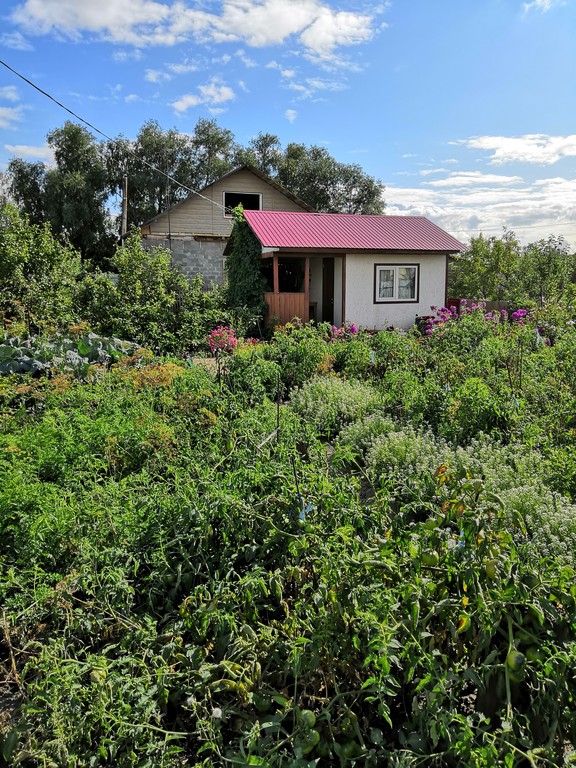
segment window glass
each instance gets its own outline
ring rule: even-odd
[[[378,296],[382,299],[389,298],[393,298],[394,294],[394,269],[380,269],[379,272]]]
[[[398,267],[398,299],[414,299],[416,296],[416,267]]]

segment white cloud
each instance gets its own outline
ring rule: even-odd
[[[439,173],[443,173],[448,172],[446,168],[439,167],[441,168],[435,168],[431,169],[421,170],[417,173],[422,176],[426,176]]]
[[[491,151],[490,162],[495,165],[513,162],[521,162],[546,165],[554,164],[564,157],[576,157],[576,134],[565,136],[553,136],[545,134],[527,134],[519,137],[490,136],[473,137],[453,143],[462,144],[470,148]]]
[[[223,0],[219,13],[211,13],[198,7],[199,3],[190,7],[181,0],[160,1],[152,0],[100,0],[97,4],[75,0],[25,0],[12,13],[11,20],[31,34],[59,34],[76,41],[86,34],[118,44],[142,47],[151,45],[168,46],[192,40],[203,43],[240,41],[252,47],[279,45],[296,38],[307,51],[319,60],[336,58],[335,51],[338,47],[356,45],[367,42],[376,34],[376,16],[384,11],[385,6],[375,8],[370,14],[346,10],[337,11],[325,0]]]
[[[442,186],[401,187],[393,185],[386,186],[386,213],[394,215],[419,215],[426,216],[464,242],[481,231],[487,235],[501,235],[505,228],[512,229],[525,244],[555,234],[561,235],[576,246],[576,179],[557,178],[541,179],[531,184],[519,181],[509,184],[500,181],[490,184],[488,174],[484,175],[484,183],[476,185],[467,184],[467,175],[462,174],[463,182],[460,186],[453,184]]]
[[[193,107],[200,105],[207,105],[213,114],[219,114],[223,111],[220,105],[235,98],[234,91],[228,86],[220,82],[217,78],[213,78],[209,83],[199,86],[197,94],[186,94],[170,104],[176,112],[180,114],[184,113]]]
[[[10,129],[15,128],[18,123],[23,119],[23,110],[21,106],[16,107],[0,107],[0,129]]]
[[[295,71],[291,69],[283,69],[285,70],[281,70],[281,76],[284,78],[291,78],[295,77]]]
[[[372,17],[370,16],[345,11],[337,12],[328,7],[323,7],[313,22],[305,29],[300,38],[306,47],[318,55],[323,56],[330,56],[336,47],[354,45],[370,40],[374,33],[372,27]]]
[[[3,148],[15,156],[21,158],[30,158],[44,161],[50,164],[54,164],[54,150],[48,145],[37,146],[25,145],[16,145],[6,144]]]
[[[318,92],[338,92],[344,90],[348,87],[345,83],[337,80],[330,80],[319,78],[307,78],[302,82],[296,82],[290,81],[285,87],[298,93],[301,99],[309,99],[314,97]]]
[[[426,186],[437,187],[467,187],[475,185],[484,187],[494,185],[512,185],[522,183],[523,179],[517,176],[506,176],[495,174],[487,174],[477,171],[470,172],[455,172],[443,179],[439,179],[431,181],[423,182]],[[433,171],[421,171],[420,174],[435,173],[443,169],[436,169]]]
[[[253,68],[257,66],[256,62],[254,60],[247,56],[244,50],[240,49],[236,51],[236,57],[248,68]]]
[[[139,95],[135,94],[127,94],[124,98],[125,103],[135,103],[143,101],[143,100]]]
[[[136,48],[130,51],[117,51],[113,53],[113,60],[119,63],[123,63],[129,61],[138,61],[142,59],[142,51]]]
[[[543,12],[547,12],[553,7],[564,3],[554,0],[532,0],[532,2],[525,2],[523,6],[525,14],[526,13],[533,9],[538,10]]]
[[[0,99],[6,101],[16,102],[20,100],[20,97],[17,88],[14,86],[5,86],[0,88]]]
[[[285,116],[288,121],[289,122],[293,124],[297,117],[297,111],[292,109],[287,109],[285,113]]]
[[[166,68],[175,74],[180,75],[198,71],[199,67],[196,63],[191,63],[186,62],[178,64],[168,64]]]
[[[148,69],[145,73],[145,80],[149,82],[157,84],[158,83],[170,81],[173,78],[168,73],[157,70]]]
[[[33,47],[27,39],[19,32],[12,33],[3,33],[0,37],[0,45],[14,50],[27,51],[33,50]]]

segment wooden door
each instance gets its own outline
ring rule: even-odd
[[[321,320],[324,322],[329,322],[333,324],[334,320],[334,257],[325,257],[322,261],[322,315]]]

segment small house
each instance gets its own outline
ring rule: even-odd
[[[432,306],[442,306],[446,300],[448,258],[464,249],[464,245],[424,217],[350,214],[334,214],[293,211],[247,210],[244,217],[261,245],[262,271],[269,285],[264,297],[268,305],[268,320],[283,324],[298,316],[301,320],[327,321],[340,327],[346,320],[376,331],[387,327],[410,328],[419,316],[430,315]]]

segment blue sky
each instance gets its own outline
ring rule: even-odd
[[[292,141],[325,146],[338,161],[357,163],[384,183],[387,213],[425,215],[462,240],[479,233],[500,235],[507,226],[526,243],[554,234],[563,236],[576,249],[576,60],[573,40],[576,29],[576,0],[352,0],[32,0],[1,0],[0,58],[109,136],[135,137],[146,120],[156,119],[162,127],[192,132],[199,117],[214,118],[244,145],[261,131],[278,135],[283,145]],[[70,116],[0,65],[0,172],[12,156],[50,160],[45,140],[47,132],[62,125]]]

